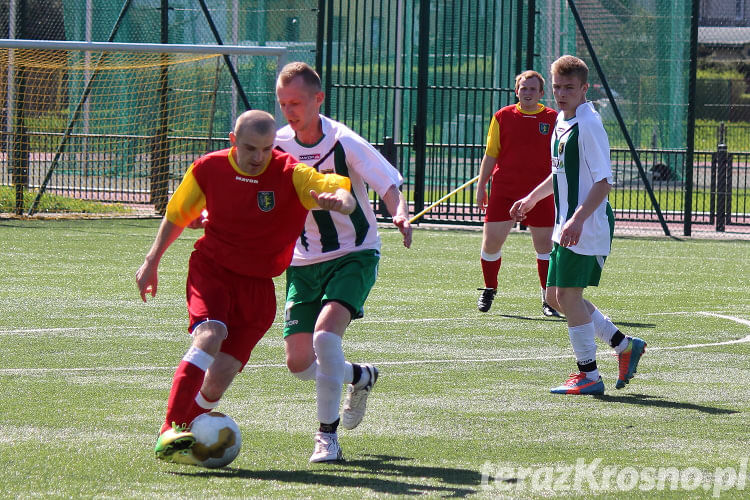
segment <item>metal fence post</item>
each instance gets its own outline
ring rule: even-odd
[[[683,232],[684,236],[690,236],[692,232],[693,206],[695,155],[696,95],[697,91],[698,34],[699,28],[700,6],[701,2],[697,0],[692,0],[691,6],[690,49],[690,57],[688,81],[688,87],[686,137],[686,148],[684,180],[684,219]]]
[[[384,158],[396,168],[398,168],[398,162],[395,143],[393,137],[385,137],[383,144],[380,151]]]
[[[709,224],[714,224],[716,219],[717,195],[717,175],[719,160],[719,153],[718,151],[711,154],[711,173],[709,195]],[[717,139],[717,151],[722,145],[726,145],[726,124],[722,121],[716,129]]]
[[[382,145],[380,151],[384,158],[392,165],[396,168],[398,168],[398,164],[397,151],[393,137],[385,137]],[[380,196],[378,195],[376,209],[379,214],[384,217],[389,217],[390,215],[385,204]]]
[[[716,156],[716,213],[716,232],[724,232],[727,219],[727,178],[728,160],[727,145],[721,142],[718,146]]]
[[[159,95],[159,113],[154,130],[154,135],[152,139],[150,196],[156,212],[165,215],[169,196],[168,190],[169,186],[169,154],[168,131],[169,103],[169,90],[168,86],[169,74],[169,58],[168,54],[162,54],[160,58],[162,65],[160,71],[158,95]],[[168,37],[169,31],[169,0],[161,0],[160,12],[161,16],[161,43],[166,45],[169,41]]]
[[[725,224],[731,224],[732,214],[732,197],[733,193],[732,188],[732,180],[733,160],[734,154],[728,154],[727,159],[725,185]]]
[[[419,213],[425,206],[425,182],[427,135],[427,127],[426,120],[428,108],[428,88],[430,49],[430,0],[420,0],[419,9],[419,30],[417,62],[418,66],[417,77],[417,86],[416,121],[413,125],[413,145],[415,152],[415,163],[414,196],[413,200],[415,213]]]
[[[29,186],[29,164],[30,144],[28,132],[24,122],[24,113],[20,108],[25,107],[22,101],[16,109],[20,112],[20,116],[16,118],[13,128],[12,143],[12,148],[9,155],[11,159],[10,164],[15,193],[15,215],[22,215],[24,210],[24,195],[27,191]]]
[[[711,153],[710,187],[709,190],[709,224],[714,224],[716,215],[717,171],[718,159],[718,152]]]
[[[26,125],[26,110],[29,97],[26,90],[27,76],[27,70],[23,68],[17,68],[14,73],[13,81],[8,82],[14,94],[20,97],[12,111],[10,118],[10,150],[8,156],[11,175],[15,193],[15,215],[22,215],[24,208],[24,196],[29,186],[29,167],[30,143],[28,131]],[[25,38],[28,34],[27,28],[29,15],[25,0],[20,0],[17,4],[18,15],[16,19],[18,26],[13,26],[14,32],[20,33],[20,38]]]

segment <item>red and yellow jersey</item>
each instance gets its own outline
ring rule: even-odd
[[[514,104],[502,108],[493,115],[488,133],[485,154],[497,159],[492,175],[492,189],[500,189],[510,197],[521,198],[527,194],[551,173],[551,159],[550,148],[551,136],[557,116],[557,112],[540,104],[535,112],[527,112],[521,109],[520,104]]]
[[[291,260],[295,243],[302,231],[308,210],[318,206],[308,192],[334,192],[339,188],[350,190],[349,178],[333,174],[321,174],[285,153],[274,150],[268,165],[257,175],[246,175],[237,167],[231,148],[206,154],[192,164],[168,203],[166,217],[172,223],[184,227],[201,214],[202,210],[207,209],[209,215],[204,234],[195,244],[195,249],[229,270],[247,276],[264,278],[277,276],[287,268]]]

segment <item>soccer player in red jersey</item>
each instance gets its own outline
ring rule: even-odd
[[[186,291],[192,344],[176,369],[167,406],[166,417],[155,449],[156,457],[166,461],[195,464],[191,449],[195,439],[188,427],[194,418],[215,408],[236,375],[247,362],[253,348],[271,326],[276,313],[275,291],[272,278],[282,273],[290,264],[295,243],[303,228],[308,211],[314,207],[350,214],[357,204],[349,192],[350,179],[334,174],[322,174],[274,148],[276,126],[274,118],[264,111],[250,110],[239,116],[230,135],[231,148],[207,154],[192,164],[169,202],[154,242],[135,278],[143,301],[147,294],[156,295],[158,283],[158,265],[163,254],[184,228],[206,210],[211,214],[204,223],[205,233],[195,244],[189,262]]]
[[[478,311],[487,312],[490,308],[497,291],[503,244],[516,221],[510,217],[510,208],[515,200],[526,195],[549,175],[551,158],[550,147],[550,135],[555,123],[557,112],[542,105],[539,101],[544,94],[544,79],[537,71],[525,71],[517,76],[515,82],[515,92],[520,102],[501,108],[492,116],[487,139],[486,151],[481,164],[476,196],[478,207],[486,211],[481,252],[481,264],[485,286],[478,300]],[[529,227],[537,257],[537,266],[542,298],[542,311],[545,316],[560,317],[559,313],[547,304],[544,296],[552,242],[551,238],[555,213],[553,198],[549,196],[537,204],[534,210],[528,213],[523,223]],[[488,200],[487,184],[491,177],[492,183]]]

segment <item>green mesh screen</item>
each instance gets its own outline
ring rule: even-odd
[[[606,2],[579,0],[575,4],[634,143],[637,148],[686,148],[687,99],[690,56],[690,33],[692,0],[625,0]],[[536,3],[541,13],[536,32],[538,53],[546,75],[552,61],[563,54],[571,54],[583,58],[589,66],[591,87],[587,98],[594,102],[602,117],[613,147],[627,147],[580,31],[565,0],[538,0]],[[555,105],[549,93],[549,105]]]
[[[121,13],[125,12],[112,41],[132,43],[160,43],[162,34],[161,11],[163,1],[159,0],[17,0],[0,2],[0,33],[6,38],[107,42]],[[288,49],[288,60],[314,61],[317,30],[317,1],[205,0],[208,13],[224,45],[280,46]],[[168,43],[185,44],[216,44],[217,39],[210,27],[208,17],[197,0],[168,0],[168,22],[166,28]],[[237,67],[240,81],[249,97],[260,88],[267,93],[269,77],[253,68]],[[261,101],[250,99],[250,107],[261,107]],[[270,81],[273,82],[274,74],[270,72]]]

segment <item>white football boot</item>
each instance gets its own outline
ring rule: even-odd
[[[362,370],[367,370],[369,377],[368,382],[361,387],[358,387],[353,384],[348,384],[346,398],[343,406],[342,419],[342,427],[348,430],[356,428],[361,422],[364,416],[366,409],[367,399],[378,378],[378,369],[370,364],[361,364]]]
[[[318,431],[315,436],[315,444],[314,451],[308,462],[312,463],[342,461],[344,460],[342,451],[338,441],[337,433],[326,433]]]

